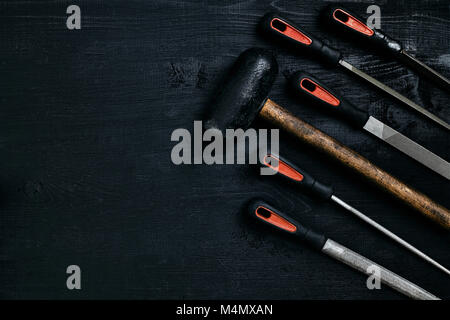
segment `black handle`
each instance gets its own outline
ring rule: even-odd
[[[318,181],[313,177],[303,170],[299,168],[285,159],[281,158],[280,156],[268,153],[264,156],[263,164],[272,169],[276,171],[279,175],[292,182],[306,190],[308,190],[320,198],[326,200],[330,199],[334,192],[333,188],[330,186],[322,183]]]
[[[347,9],[341,6],[329,5],[323,11],[321,16],[325,23],[334,30],[339,31],[351,37],[356,40],[362,40],[371,45],[375,49],[382,52],[395,55],[399,54],[402,50],[402,45],[397,41],[391,38],[380,30],[373,29],[366,25],[361,18],[360,18]]]
[[[369,118],[369,116],[367,112],[360,109],[336,94],[324,85],[320,83],[320,81],[308,74],[301,71],[297,71],[291,76],[290,83],[292,89],[297,93],[303,97],[306,97],[315,103],[326,107],[349,122],[353,125],[359,128],[364,127]]]
[[[301,29],[292,22],[275,12],[270,12],[263,17],[260,23],[260,29],[265,34],[271,36],[271,38],[279,41],[289,46],[295,50],[303,52],[307,52],[316,57],[321,59],[330,66],[336,66],[341,58],[341,53],[335,49],[328,46],[318,39]]]
[[[278,210],[261,199],[256,199],[251,201],[248,207],[248,211],[251,216],[259,221],[271,226],[278,230],[291,234],[305,241],[313,247],[321,251],[327,239],[325,236],[305,227],[288,215]]]

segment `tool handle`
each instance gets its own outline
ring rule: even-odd
[[[325,44],[320,40],[316,38],[312,35],[301,29],[292,22],[282,16],[278,13],[270,12],[263,17],[260,22],[260,28],[263,33],[270,36],[271,38],[287,45],[296,51],[306,52],[320,59],[329,66],[336,66],[341,58],[341,53],[335,49]]]
[[[347,35],[356,40],[361,40],[365,41],[376,49],[383,52],[394,55],[400,54],[402,47],[401,43],[393,39],[380,30],[370,28],[363,20],[344,7],[335,5],[329,5],[322,11],[322,18],[332,29],[341,32],[345,35]]]
[[[301,187],[306,190],[308,190],[315,195],[320,198],[324,200],[329,200],[334,192],[333,188],[330,186],[317,181],[314,177],[310,175],[305,171],[277,155],[269,153],[264,156],[263,164],[272,169],[276,171],[279,175]]]
[[[278,210],[264,201],[259,199],[256,199],[251,201],[248,207],[248,212],[250,216],[276,229],[293,235],[306,242],[316,249],[321,250],[327,240],[325,236],[305,227],[290,216]]]
[[[394,177],[351,149],[307,123],[296,117],[270,99],[267,99],[259,114],[261,118],[285,130],[297,138],[304,143],[311,146],[350,169],[364,178],[416,210],[447,229],[450,229],[450,211],[423,194]]]
[[[358,128],[363,128],[369,118],[368,113],[358,108],[340,96],[324,85],[317,79],[307,73],[301,71],[297,71],[291,76],[290,81],[291,88],[299,95],[306,98],[316,104],[327,108],[332,112],[343,118]]]

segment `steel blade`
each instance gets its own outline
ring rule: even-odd
[[[405,295],[414,299],[425,300],[440,300],[440,299],[427,291],[402,277],[362,256],[332,240],[328,239],[322,249],[323,252],[337,260],[367,275],[372,275],[371,268],[376,267],[380,272],[380,281],[397,291]]]
[[[430,80],[434,81],[445,89],[450,92],[450,80],[446,78],[442,75],[414,57],[407,53],[406,51],[402,50],[400,56],[400,60],[409,66],[425,76],[427,76]]]
[[[364,221],[387,236],[418,256],[435,266],[444,272],[448,275],[450,275],[450,271],[446,268],[433,259],[410,244],[398,236],[359,211],[340,199],[334,195],[332,195],[331,200],[335,202]]]
[[[364,127],[364,129],[411,157],[437,173],[450,180],[450,164],[440,157],[405,136],[378,120],[370,116]]]
[[[357,75],[361,78],[367,81],[395,98],[401,102],[405,104],[424,115],[435,122],[447,129],[450,130],[450,125],[446,122],[419,105],[402,95],[398,92],[380,82],[374,78],[370,76],[343,60],[339,60],[339,64],[348,70]]]

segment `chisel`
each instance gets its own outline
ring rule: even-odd
[[[337,50],[325,44],[320,40],[302,30],[292,22],[277,13],[268,13],[262,19],[260,23],[260,28],[265,34],[270,35],[273,39],[281,41],[291,47],[295,50],[309,53],[313,58],[317,58],[323,61],[328,66],[333,67],[338,65],[342,67],[387,93],[393,97],[424,115],[447,129],[450,129],[450,125],[443,120],[399,93],[358,69],[343,59],[341,53]]]
[[[373,29],[368,26],[358,17],[347,9],[341,6],[331,5],[325,8],[322,13],[323,20],[335,30],[341,31],[357,40],[363,41],[377,51],[390,55],[404,63],[419,73],[427,77],[443,88],[450,92],[450,80],[415,58],[405,51],[401,43],[393,39],[387,35],[380,29]]]
[[[403,135],[377,119],[371,116],[366,112],[356,107],[341,97],[340,97],[324,85],[320,83],[317,79],[306,73],[299,71],[291,75],[290,84],[295,92],[319,105],[325,106],[332,112],[340,116],[358,128],[362,128],[421,163],[432,170],[450,180],[450,163]]]
[[[305,227],[290,216],[273,207],[262,200],[256,199],[251,201],[248,207],[248,212],[250,216],[280,231],[288,233],[306,242],[312,247],[345,264],[369,276],[374,275],[370,270],[375,266],[380,272],[380,281],[395,290],[411,298],[421,300],[440,300],[439,298],[420,287],[387,269],[356,253],[342,245],[312,230]]]
[[[288,180],[295,186],[307,191],[319,198],[327,201],[330,200],[336,203],[373,227],[401,245],[421,258],[430,263],[448,275],[450,275],[450,271],[446,268],[404,240],[387,229],[337,197],[334,193],[334,188],[331,186],[320,182],[306,172],[287,160],[282,158],[278,155],[269,153],[264,157],[263,164],[272,169],[278,174]]]

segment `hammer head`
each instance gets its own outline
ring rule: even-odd
[[[275,79],[278,72],[278,65],[274,57],[271,52],[265,49],[257,48],[252,48],[242,52],[234,64],[221,86],[219,91],[212,102],[210,113],[206,125],[207,128],[215,128],[223,131],[228,128],[233,129],[240,128],[244,129],[248,128],[258,114],[267,99],[268,94]]]

